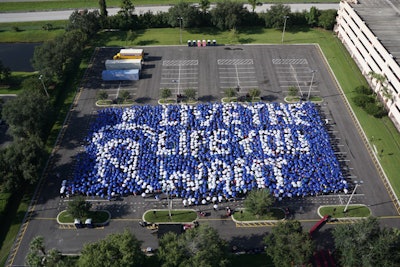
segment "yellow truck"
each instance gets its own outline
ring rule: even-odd
[[[138,59],[143,60],[144,58],[144,53],[143,49],[121,49],[120,52],[115,55],[114,55],[113,59],[115,60],[122,59]]]

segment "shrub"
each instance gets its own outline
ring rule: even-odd
[[[380,118],[386,115],[386,111],[384,109],[381,105],[380,103],[375,103],[375,102],[373,103],[367,103],[365,106],[365,111],[369,114],[377,118]]]
[[[369,95],[373,94],[372,93],[372,90],[370,88],[363,85],[359,85],[361,86],[357,86],[354,91],[358,94]]]
[[[356,105],[360,107],[365,108],[368,103],[374,103],[375,101],[373,97],[366,95],[362,94],[364,95],[358,95],[352,98],[352,99],[355,104]]]

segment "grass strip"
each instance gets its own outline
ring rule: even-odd
[[[342,218],[361,217],[367,217],[371,215],[371,212],[369,208],[364,205],[349,205],[346,212],[344,212],[345,207],[344,205],[341,205],[337,206],[323,206],[319,208],[319,212],[322,216],[326,215],[330,215],[334,218]]]
[[[283,210],[279,208],[271,208],[269,213],[265,215],[259,216],[253,214],[245,210],[245,209],[237,211],[232,215],[235,220],[240,221],[260,221],[277,220],[281,220],[285,218],[285,214]]]
[[[195,211],[191,210],[171,210],[171,218],[170,218],[168,210],[149,210],[144,213],[144,220],[147,222],[152,223],[173,222],[183,223],[184,222],[191,222],[197,219],[197,214]]]
[[[89,211],[89,212],[88,216],[82,218],[78,218],[80,219],[82,223],[85,223],[86,219],[90,218],[92,219],[92,223],[95,224],[99,223],[101,224],[106,222],[110,219],[110,215],[108,212],[104,211]],[[74,219],[76,219],[66,210],[59,212],[58,219],[60,223],[74,223]]]

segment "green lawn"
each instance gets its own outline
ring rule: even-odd
[[[244,209],[244,210],[237,211],[231,216],[238,221],[256,221],[261,220],[259,221],[268,220],[281,220],[285,218],[284,210],[275,208],[271,208],[271,210],[269,214],[261,216],[256,216],[248,212]]]
[[[149,210],[145,212],[144,216],[144,220],[147,222],[151,223],[170,222],[191,222],[197,219],[197,213],[191,210],[171,210],[171,213],[172,221],[169,217],[169,211],[167,210]]]
[[[326,215],[330,215],[334,218],[338,218],[359,217],[367,217],[371,215],[371,212],[369,208],[363,205],[349,205],[345,214],[344,211],[345,206],[343,205],[341,206],[323,206],[319,209],[319,213],[323,216]]]
[[[89,215],[87,217],[81,218],[80,219],[82,223],[84,223],[86,219],[90,218],[92,219],[92,223],[96,224],[97,223],[104,223],[108,220],[110,219],[110,215],[108,212],[104,211],[89,211]],[[58,219],[60,223],[74,223],[74,219],[73,216],[68,213],[69,212],[65,210],[61,212],[60,212],[58,216]]]
[[[97,8],[99,7],[98,0],[62,0],[58,1],[52,0],[54,1],[46,1],[24,2],[0,2],[0,9],[2,12],[21,11],[30,11],[49,10],[72,9]],[[171,5],[179,3],[180,0],[135,0],[131,2],[136,6],[151,5]],[[262,0],[258,2],[279,3],[338,3],[339,0],[275,0],[262,1]],[[116,7],[120,7],[122,1],[118,0],[107,0],[107,8]],[[192,3],[199,3],[199,0],[186,0],[183,2]],[[247,4],[248,2],[244,0],[232,0],[236,2],[241,2]],[[209,2],[216,3],[223,0],[212,0]]]

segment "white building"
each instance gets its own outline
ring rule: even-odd
[[[337,25],[335,29],[338,36],[356,62],[372,88],[380,97],[389,111],[389,116],[400,132],[400,34],[400,0],[342,0],[339,7],[337,19]],[[380,82],[375,79],[371,78],[371,72],[382,76],[384,81]]]

